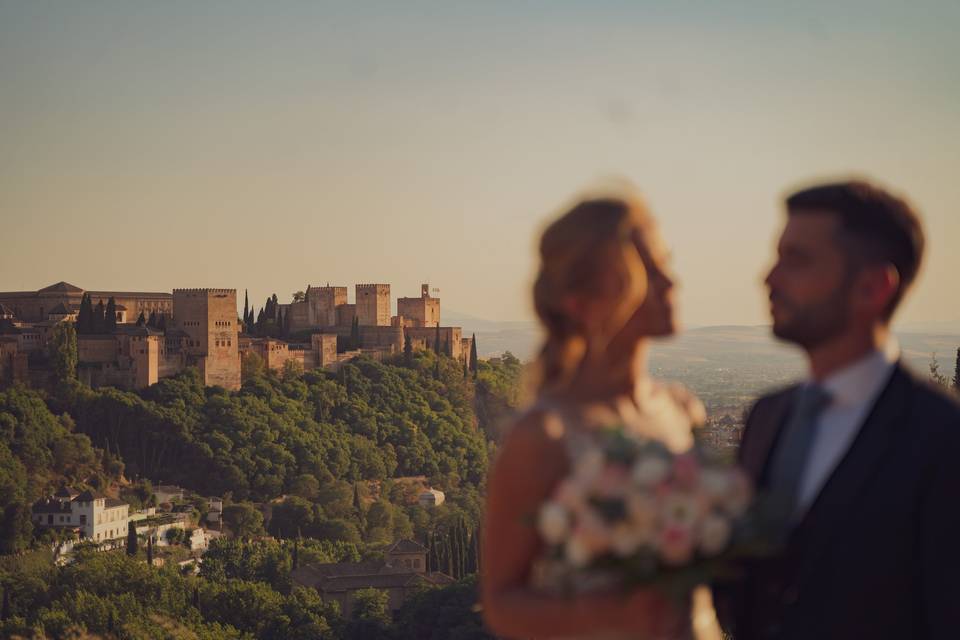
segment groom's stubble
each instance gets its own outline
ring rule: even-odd
[[[774,290],[770,294],[771,301],[788,310],[788,318],[773,323],[773,332],[776,337],[793,343],[809,351],[825,344],[843,334],[849,326],[852,279],[848,274],[837,288],[828,294],[824,299],[812,302],[800,303],[789,299],[783,294]]]

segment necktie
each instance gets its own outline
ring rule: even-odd
[[[796,404],[789,420],[784,427],[771,462],[769,485],[771,496],[776,501],[775,506],[777,520],[784,527],[789,526],[796,512],[801,481],[817,431],[818,420],[823,411],[830,403],[830,394],[819,385],[809,384],[801,388]]]

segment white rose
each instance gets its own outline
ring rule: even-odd
[[[632,479],[638,486],[645,487],[650,487],[654,486],[660,482],[666,477],[670,470],[670,464],[663,456],[651,455],[640,459],[634,465],[632,471]]]
[[[700,485],[704,493],[712,500],[720,500],[730,489],[731,479],[728,471],[709,468],[705,468],[701,471],[700,478]]]
[[[561,543],[565,538],[569,532],[570,520],[569,514],[564,507],[555,502],[547,502],[541,508],[538,515],[538,530],[542,538],[547,544],[554,545]]]
[[[605,458],[603,452],[596,448],[590,448],[577,458],[574,468],[574,474],[578,480],[589,485],[596,479],[603,470],[605,463]]]
[[[575,534],[566,540],[564,549],[565,553],[565,557],[569,564],[575,568],[581,569],[587,566],[592,559],[592,553],[589,546],[585,542],[579,535]]]
[[[726,547],[730,539],[731,533],[731,527],[728,520],[716,514],[711,514],[704,518],[699,530],[699,547],[702,553],[707,556],[713,556],[722,552]]]

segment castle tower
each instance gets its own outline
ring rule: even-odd
[[[236,289],[173,289],[173,324],[188,335],[185,348],[189,365],[197,366],[200,370],[206,385],[218,385],[228,389],[238,389],[240,385],[240,368],[238,352],[238,337]]]
[[[337,307],[347,304],[347,287],[331,286],[310,287],[307,293],[306,299],[309,311],[309,325],[316,327],[333,327],[337,325]]]
[[[376,326],[387,327],[391,326],[391,307],[390,284],[356,284],[356,315],[360,326]]]
[[[402,317],[406,326],[417,327],[438,327],[440,322],[440,299],[431,297],[429,284],[421,284],[421,296],[417,298],[398,298],[398,316]]]

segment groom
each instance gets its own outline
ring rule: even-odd
[[[736,639],[960,639],[960,404],[916,377],[902,366],[897,343],[890,333],[890,320],[918,272],[924,246],[922,227],[911,208],[897,197],[863,181],[815,186],[787,198],[787,223],[778,244],[778,260],[767,277],[774,334],[803,348],[809,361],[809,377],[802,384],[759,399],[748,417],[739,459],[764,494],[777,499],[779,528],[785,541],[780,553],[752,564],[721,609]]]

